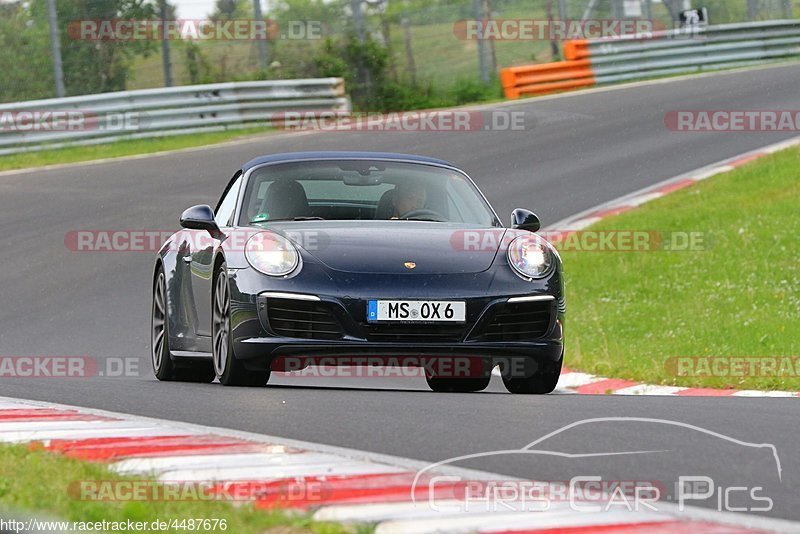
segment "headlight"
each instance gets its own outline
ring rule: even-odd
[[[248,239],[245,249],[245,253],[247,260],[252,267],[261,272],[271,276],[284,276],[289,274],[297,268],[300,262],[300,256],[294,245],[287,239],[277,234],[270,232],[259,232]]]
[[[521,276],[526,279],[535,278],[542,278],[548,274],[553,266],[554,262],[554,256],[552,248],[540,237],[533,235],[528,236],[524,235],[516,238],[509,244],[507,255],[510,266]]]

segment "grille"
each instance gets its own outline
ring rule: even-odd
[[[376,324],[362,323],[367,333],[367,340],[378,342],[447,342],[458,341],[462,339],[465,328],[464,324],[452,325],[411,323],[407,324]]]
[[[547,301],[541,302],[526,302],[498,304],[492,312],[491,319],[484,327],[480,337],[487,341],[522,341],[540,338],[547,333],[551,320],[552,301]]]
[[[328,340],[337,340],[342,338],[344,333],[341,323],[326,305],[315,302],[311,302],[292,299],[267,298],[267,319],[272,330],[279,336],[305,339]]]

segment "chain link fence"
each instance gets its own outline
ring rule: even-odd
[[[169,55],[173,84],[182,85],[252,80],[306,78],[332,75],[320,59],[328,39],[337,39],[360,28],[356,21],[362,19],[362,32],[388,51],[386,70],[392,79],[445,90],[461,82],[482,80],[478,49],[483,45],[483,72],[495,76],[500,67],[554,61],[562,55],[560,40],[547,38],[489,39],[481,41],[460,33],[465,21],[481,19],[554,21],[641,19],[652,20],[656,27],[671,28],[678,13],[688,7],[707,7],[711,24],[800,17],[800,0],[541,0],[360,0],[363,18],[355,17],[353,11],[359,0],[275,1],[263,2],[264,16],[276,21],[277,33],[268,41],[266,64],[262,60],[257,42],[247,39],[192,40],[178,39],[169,42]],[[76,40],[66,21],[61,21],[61,37],[68,94],[74,95],[115,90],[163,87],[165,76],[161,43],[84,41]],[[0,0],[0,40],[6,52],[0,57],[0,71],[4,72],[0,101],[6,102],[55,96],[47,18],[43,16],[45,0]],[[56,0],[60,11],[72,9],[73,0]],[[85,4],[113,4],[116,0],[85,0]],[[252,0],[242,1],[251,10],[244,16],[252,18]],[[111,10],[109,17],[119,16]]]

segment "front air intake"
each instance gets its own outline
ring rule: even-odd
[[[546,335],[550,328],[553,306],[553,301],[534,301],[530,302],[504,303],[496,304],[488,313],[490,314],[482,329],[473,336],[485,341],[526,341],[538,339]]]
[[[323,340],[338,340],[343,337],[344,331],[339,321],[329,308],[324,303],[308,301],[269,297],[266,304],[266,316],[269,327],[277,336],[293,338]]]

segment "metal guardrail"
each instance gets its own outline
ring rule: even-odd
[[[133,139],[224,130],[253,123],[272,124],[273,119],[281,120],[286,112],[351,111],[351,105],[341,78],[306,79],[224,83],[108,93],[63,98],[0,104],[0,155],[78,145],[88,145],[123,139]]]
[[[583,87],[684,73],[699,72],[759,64],[767,61],[800,55],[800,20],[777,20],[679,29],[656,32],[649,35],[630,35],[608,38],[567,41],[564,47],[566,61],[538,65],[506,68],[501,71],[501,79],[507,98],[517,98],[522,95],[543,94]]]

